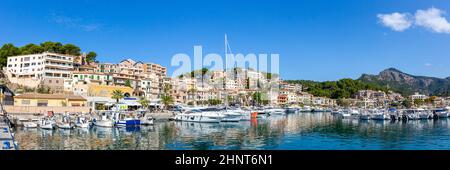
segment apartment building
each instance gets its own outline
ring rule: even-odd
[[[27,55],[15,56],[8,57],[7,62],[6,73],[10,81],[10,82],[25,86],[32,87],[37,87],[40,85],[50,86],[53,90],[57,91],[64,90],[64,82],[70,80],[72,77],[72,72],[74,68],[73,62],[75,56],[44,52],[45,53]]]

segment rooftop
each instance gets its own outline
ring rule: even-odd
[[[15,96],[15,98],[20,99],[60,99],[77,100],[86,100],[86,99],[79,95],[63,94],[48,94],[30,93],[25,93],[27,94],[23,94]]]

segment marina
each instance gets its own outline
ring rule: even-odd
[[[440,118],[437,113],[433,116],[421,119],[409,119],[403,115],[404,119],[394,119],[380,118],[382,111],[372,110],[365,112],[360,110],[359,114],[351,113],[350,109],[341,109],[347,111],[335,112],[301,112],[281,114],[277,113],[270,115],[271,109],[264,113],[250,112],[250,120],[243,119],[238,121],[217,121],[226,117],[226,111],[207,109],[192,112],[178,113],[182,116],[194,116],[193,120],[189,118],[185,119],[164,120],[156,121],[152,125],[128,126],[123,126],[112,123],[112,127],[97,125],[93,122],[88,128],[60,128],[56,127],[52,129],[19,127],[15,127],[15,135],[21,149],[30,150],[40,149],[49,150],[69,149],[94,150],[124,149],[129,150],[158,150],[162,149],[177,150],[192,149],[196,150],[215,149],[244,149],[321,150],[344,150],[361,149],[366,150],[401,149],[428,150],[450,148],[450,135],[449,118]],[[207,119],[216,121],[202,121],[194,117],[204,116],[214,115]],[[368,119],[360,115],[370,115]],[[400,111],[407,114],[410,110]],[[347,114],[351,116],[342,116]]]

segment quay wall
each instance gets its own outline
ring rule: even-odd
[[[51,106],[44,107],[46,106],[16,106],[4,105],[3,107],[5,111],[9,114],[19,115],[36,114],[40,113],[45,115],[49,112],[47,111],[52,111],[55,113],[77,112],[78,113],[88,113],[91,107],[75,107],[69,106],[65,107]]]

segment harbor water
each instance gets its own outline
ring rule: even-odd
[[[443,150],[450,149],[450,124],[448,119],[428,120],[393,121],[388,120],[382,121],[369,120],[345,119],[333,116],[329,113],[297,113],[293,114],[272,116],[264,120],[223,123],[200,123],[167,121],[163,122],[157,122],[151,126],[146,126],[123,128],[111,128],[91,127],[90,129],[54,130],[28,129],[21,127],[15,129],[16,139],[21,150],[144,150],[269,150]]]

